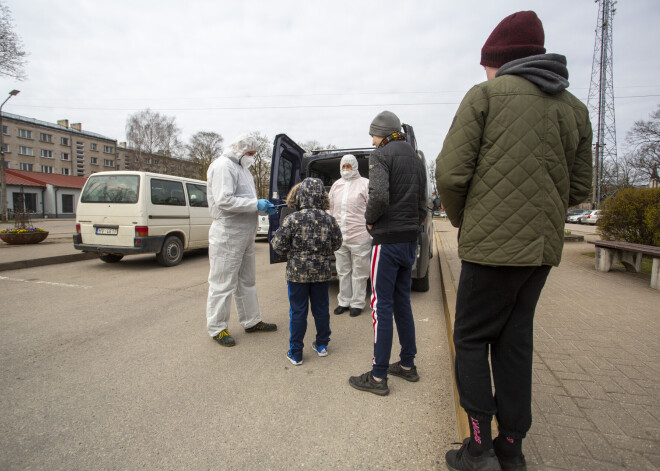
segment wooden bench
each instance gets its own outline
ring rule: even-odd
[[[596,240],[587,242],[594,244],[596,248],[595,266],[598,271],[609,272],[613,264],[619,262],[623,264],[627,271],[639,273],[641,271],[642,257],[648,256],[653,258],[651,283],[651,287],[660,291],[660,247],[617,241]]]

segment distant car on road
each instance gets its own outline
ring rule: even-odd
[[[257,237],[268,237],[269,225],[269,219],[265,212],[258,212],[257,217],[258,218]]]
[[[599,216],[601,212],[600,210],[593,210],[595,211],[591,211],[589,215],[584,215],[580,218],[580,222],[581,224],[585,224],[596,225],[598,221]]]
[[[587,216],[593,211],[585,209],[569,209],[566,216],[565,222],[570,223],[579,223],[581,218],[584,216]]]
[[[434,210],[433,213],[433,217],[437,217],[446,218],[447,216],[446,212],[442,210]]]

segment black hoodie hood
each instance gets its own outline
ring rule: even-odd
[[[563,91],[569,86],[568,77],[567,61],[565,56],[558,54],[541,54],[527,57],[511,61],[499,68],[496,77],[504,75],[518,75],[530,81],[539,87],[543,92],[554,95]]]

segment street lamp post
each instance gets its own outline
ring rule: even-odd
[[[7,208],[6,185],[5,167],[4,148],[4,134],[2,124],[2,108],[7,101],[14,96],[21,92],[15,89],[9,92],[9,96],[4,100],[0,106],[0,177],[1,189],[0,193],[1,203],[1,213],[0,217],[3,221],[7,221]]]

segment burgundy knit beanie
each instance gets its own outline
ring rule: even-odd
[[[513,60],[539,54],[543,54],[547,51],[544,47],[544,33],[541,21],[533,11],[521,11],[504,18],[491,33],[481,51],[481,65],[490,67],[499,68],[504,64]]]

